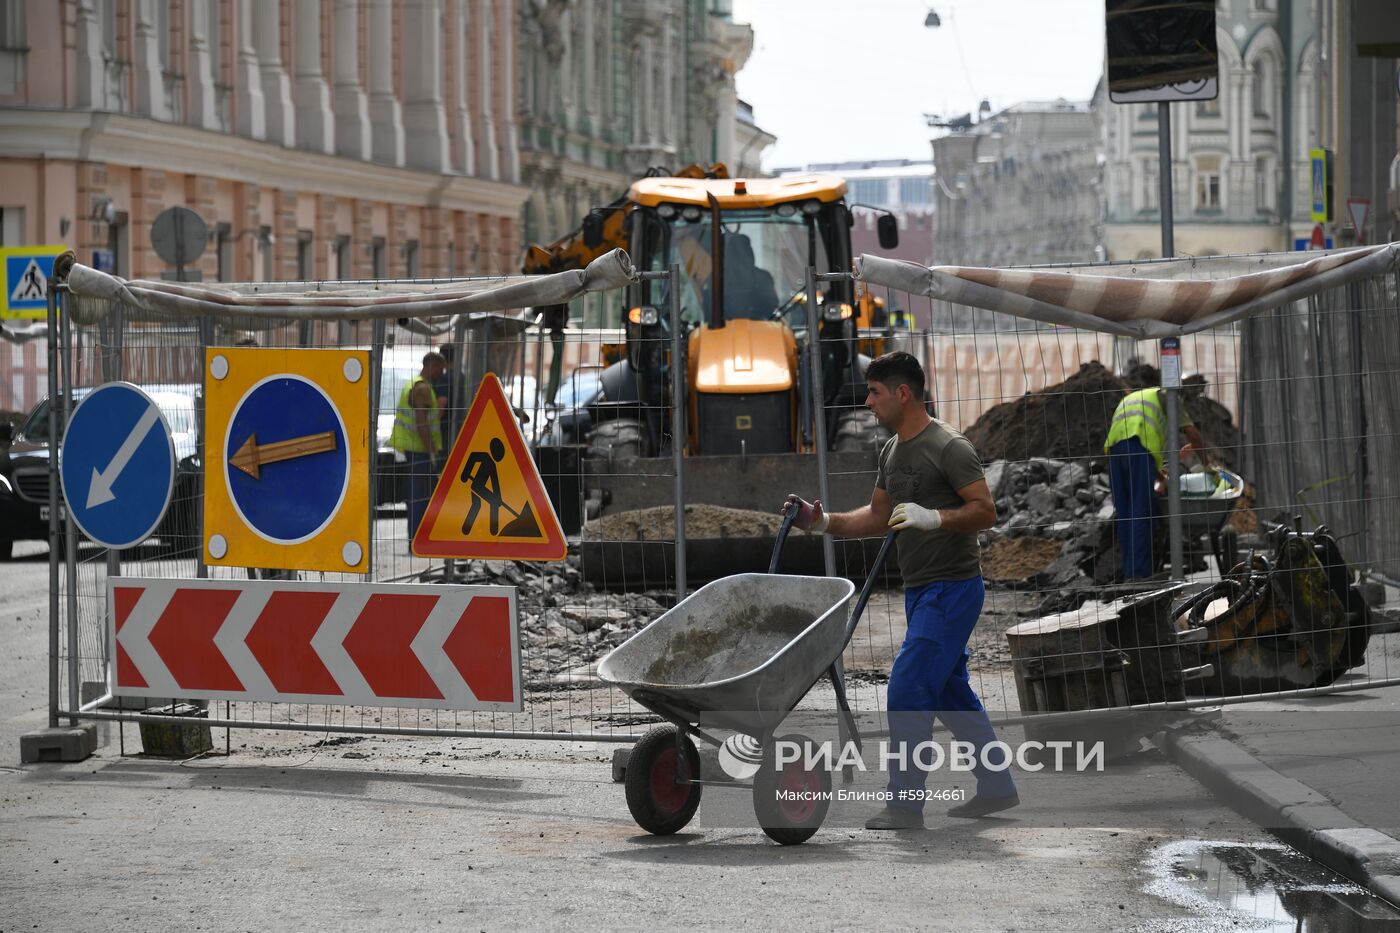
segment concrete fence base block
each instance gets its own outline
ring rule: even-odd
[[[612,760],[612,779],[614,783],[624,783],[626,778],[626,769],[633,747],[614,748]]]
[[[93,754],[97,747],[97,733],[95,723],[83,723],[72,727],[48,727],[23,734],[20,741],[22,763],[51,763],[83,761]]]

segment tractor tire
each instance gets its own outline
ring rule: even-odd
[[[881,426],[876,419],[874,413],[868,409],[861,407],[842,414],[837,421],[833,449],[839,452],[865,452],[880,449],[890,437],[890,432]]]
[[[590,459],[611,462],[628,458],[638,458],[646,455],[646,430],[640,421],[622,418],[603,422],[588,433],[586,457]]]

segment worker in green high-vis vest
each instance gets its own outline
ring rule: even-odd
[[[1103,449],[1109,456],[1109,475],[1116,516],[1115,525],[1120,553],[1123,578],[1127,580],[1152,576],[1154,566],[1152,547],[1155,504],[1154,485],[1158,473],[1164,468],[1167,443],[1166,392],[1158,386],[1131,392],[1117,405]],[[1202,438],[1182,406],[1180,427],[1189,442],[1203,448]]]
[[[421,521],[438,472],[437,465],[443,451],[441,427],[441,413],[433,384],[447,368],[447,360],[438,352],[427,352],[423,358],[422,370],[403,387],[397,403],[393,427],[389,440],[389,446],[404,453],[407,479],[408,538],[412,539]]]

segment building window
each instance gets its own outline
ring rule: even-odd
[[[404,253],[406,276],[409,278],[417,278],[420,274],[420,246],[418,240],[409,240],[405,245]]]
[[[25,18],[25,3],[21,0],[0,0],[0,93],[14,93],[25,81],[26,75],[25,70],[28,42]]]
[[[849,184],[853,202],[884,206],[888,199],[888,182],[884,179],[872,179],[867,178],[852,180]]]
[[[1220,99],[1218,95],[1215,99],[1197,101],[1196,106],[1196,116],[1201,117],[1212,118],[1221,116]]]
[[[1257,211],[1271,211],[1274,207],[1274,182],[1271,161],[1268,157],[1260,157],[1255,160],[1255,202]]]
[[[257,241],[262,261],[262,281],[274,281],[275,239],[271,225],[261,225],[258,230]]]
[[[336,237],[333,248],[334,252],[335,278],[340,281],[345,281],[350,279],[352,275],[351,264],[351,239],[349,235],[341,234]]]
[[[901,205],[909,206],[926,205],[932,202],[932,182],[930,178],[916,177],[901,179],[899,183],[899,201]]]
[[[218,223],[216,230],[216,248],[217,268],[216,275],[219,282],[233,281],[233,242],[232,229],[230,223]]]
[[[1195,205],[1197,210],[1213,211],[1221,209],[1221,156],[1200,156],[1196,161],[1196,194]]]
[[[312,230],[299,230],[297,236],[297,279],[304,282],[311,281],[315,278],[313,244],[314,240]]]
[[[386,279],[386,243],[384,237],[374,237],[370,243],[371,266],[371,277],[375,279]]]
[[[12,206],[10,207],[0,207],[0,247],[22,246],[26,244],[25,229],[25,207]]]
[[[1141,164],[1140,176],[1141,180],[1140,197],[1140,209],[1146,211],[1156,210],[1158,206],[1158,192],[1159,188],[1158,167],[1158,159],[1145,159]]]

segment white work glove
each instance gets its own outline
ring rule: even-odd
[[[897,531],[912,529],[930,531],[938,529],[942,523],[940,510],[926,508],[914,503],[901,503],[893,509],[888,526]]]
[[[821,501],[817,500],[810,504],[795,494],[790,494],[784,503],[782,511],[785,516],[795,507],[798,511],[794,523],[800,530],[808,530],[824,533],[829,525],[829,515],[824,512]]]

